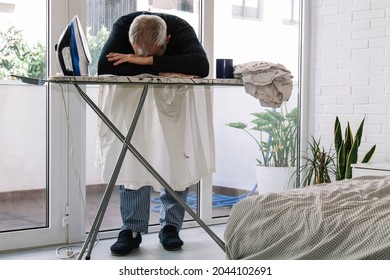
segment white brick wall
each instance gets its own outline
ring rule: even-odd
[[[308,126],[308,136],[321,137],[321,143],[327,148],[333,144],[333,122],[338,115],[344,131],[347,121],[350,121],[354,134],[363,117],[366,118],[364,129],[363,142],[360,148],[361,156],[373,145],[377,143],[377,149],[373,159],[377,161],[390,161],[390,0],[313,0],[310,4],[311,49],[309,59],[309,70],[308,114],[306,118]]]

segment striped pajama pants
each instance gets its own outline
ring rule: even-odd
[[[146,233],[148,232],[149,219],[150,215],[150,198],[151,186],[144,186],[137,190],[126,189],[122,184],[119,188],[120,198],[120,210],[123,224],[120,230],[131,230],[135,232]],[[160,198],[161,204],[159,221],[162,228],[166,225],[174,225],[179,232],[183,223],[185,211],[183,207],[163,188],[161,188]],[[185,201],[186,201],[189,189],[188,188],[184,191],[177,191],[176,193]]]

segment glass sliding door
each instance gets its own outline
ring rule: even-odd
[[[129,0],[107,1],[87,0],[87,36],[92,56],[92,63],[90,67],[90,75],[96,75],[97,71],[97,63],[101,49],[107,38],[114,22],[121,16],[134,11],[146,11],[173,14],[185,19],[193,26],[198,35],[200,34],[200,5],[199,0]],[[101,177],[101,170],[95,166],[97,132],[96,125],[98,120],[94,112],[89,108],[87,108],[86,157],[86,204],[88,216],[86,217],[85,228],[87,232],[90,228],[92,223],[106,186],[107,182],[102,182]],[[116,186],[113,192],[105,215],[100,229],[102,231],[115,229],[119,229],[122,224],[119,209],[119,186]],[[152,191],[151,206],[150,225],[157,225],[159,221],[159,192]],[[197,199],[198,187],[195,185],[190,188],[189,202],[197,212]],[[97,103],[98,98],[98,87],[94,86],[87,86],[87,94]],[[187,213],[185,219],[192,219]]]
[[[256,143],[243,132],[225,125],[232,122],[244,122],[250,126],[253,119],[252,113],[266,112],[270,110],[282,114],[297,113],[299,79],[298,75],[299,55],[299,1],[283,0],[271,1],[267,0],[239,1],[235,0],[202,2],[203,6],[197,1],[100,1],[88,0],[88,34],[95,57],[91,69],[92,76],[96,73],[96,64],[101,47],[109,33],[112,23],[108,23],[107,19],[113,20],[120,15],[136,10],[145,10],[170,13],[183,17],[193,25],[200,38],[202,37],[201,15],[205,14],[205,20],[214,24],[211,36],[213,43],[203,42],[209,46],[208,53],[213,71],[215,72],[215,58],[232,58],[235,65],[253,61],[264,61],[283,64],[294,75],[292,95],[289,100],[277,109],[263,107],[257,100],[245,92],[243,88],[214,88],[214,123],[216,142],[216,162],[217,170],[210,183],[213,190],[204,194],[210,196],[210,215],[207,209],[199,214],[208,221],[212,218],[227,217],[232,206],[245,196],[264,191],[257,182],[256,167],[261,154]],[[87,135],[87,206],[93,209],[89,212],[94,214],[104,189],[100,179],[100,171],[94,167],[95,159],[96,132],[94,129],[97,119],[91,111],[87,117],[89,121]],[[118,204],[120,200],[116,189],[111,200],[108,212],[102,226],[103,229],[119,228],[121,224]],[[293,140],[288,142],[294,151],[287,160],[291,170],[296,169],[292,159],[297,153],[297,126],[295,127]],[[98,88],[88,87],[89,95],[97,100]],[[294,178],[285,183],[280,187],[294,187]],[[152,214],[151,224],[157,224],[158,212]],[[214,13],[210,15],[209,11],[201,11],[201,6],[206,8],[213,6]],[[296,115],[291,126],[296,126],[298,120]],[[152,209],[159,209],[152,199]],[[203,32],[209,33],[211,27],[207,26]],[[193,196],[197,197],[197,191],[194,187]],[[263,133],[264,139],[269,138],[267,134]],[[215,77],[215,73],[209,73],[211,77]],[[255,137],[259,137],[258,132],[254,132]]]
[[[214,1],[214,59],[223,58],[233,59],[233,64],[238,65],[255,61],[260,61],[283,64],[293,75],[293,90],[288,102],[284,103],[280,108],[273,108],[261,106],[258,100],[249,94],[242,88],[218,88],[214,90],[214,113],[217,156],[216,160],[217,170],[213,177],[213,218],[228,215],[232,206],[244,197],[256,193],[261,193],[294,187],[294,180],[291,176],[296,167],[293,159],[297,154],[297,115],[283,125],[294,129],[293,138],[282,144],[282,148],[291,147],[290,151],[295,151],[287,158],[282,158],[278,161],[271,157],[269,167],[284,165],[291,167],[287,178],[273,187],[265,179],[258,180],[256,170],[260,160],[264,165],[264,155],[268,156],[277,146],[271,144],[281,140],[266,132],[261,132],[254,122],[261,121],[261,117],[256,117],[253,113],[269,114],[266,118],[275,113],[285,117],[290,113],[297,114],[299,76],[298,76],[300,33],[298,22],[299,18],[299,0],[294,1],[290,0],[230,0],[228,1]],[[251,133],[256,140],[251,137],[243,130],[226,125],[231,123],[241,123],[247,125],[247,132]],[[263,142],[263,147],[272,147],[262,154],[257,142]],[[283,160],[287,164],[280,164]],[[275,177],[271,181],[276,182]]]
[[[49,85],[40,86],[23,83],[12,75],[26,76],[41,79],[46,79],[49,71],[48,60],[51,49],[48,45],[49,40],[49,1],[45,0],[30,1],[24,0],[0,1],[0,144],[0,251],[61,243],[66,241],[66,223],[62,223],[66,210],[66,197],[67,169],[61,152],[66,144],[66,139],[61,131],[57,116],[60,111],[50,109],[51,101],[56,98],[51,98],[51,90]],[[64,1],[59,0],[56,6],[62,14]],[[57,135],[52,134],[54,126]],[[52,154],[57,157],[51,160]],[[56,14],[55,8],[51,13]],[[54,21],[51,26],[56,26]]]
[[[46,77],[46,32],[35,32],[35,30],[46,30],[46,0],[38,1],[5,1],[8,3],[0,3],[1,24],[0,33],[0,151],[0,232],[48,227],[47,149],[47,111],[47,88],[24,84],[10,75],[18,75],[27,76],[41,79]],[[32,9],[36,12],[31,14]]]
[[[94,113],[79,100],[72,87],[61,88],[57,85],[34,86],[25,84],[14,78],[10,74],[41,78],[58,72],[55,59],[54,46],[65,27],[75,14],[79,14],[87,36],[93,60],[90,70],[91,75],[95,75],[98,56],[114,21],[121,15],[136,10],[147,10],[175,14],[187,20],[194,28],[206,47],[211,66],[210,77],[215,77],[215,58],[232,58],[235,65],[251,61],[265,61],[283,64],[293,75],[293,92],[289,101],[282,107],[290,112],[299,106],[298,99],[300,82],[298,74],[299,32],[299,0],[212,1],[188,0],[121,0],[111,1],[93,0],[77,1],[59,0],[47,10],[47,5],[54,1],[40,0],[0,1],[0,177],[0,251],[5,250],[65,242],[76,242],[82,240],[89,229],[104,191],[106,182],[102,182],[99,169],[95,167],[95,160],[97,133],[97,119]],[[255,167],[260,156],[257,144],[242,131],[229,127],[227,123],[242,122],[251,126],[252,114],[274,109],[265,108],[242,88],[214,88],[214,125],[216,145],[216,171],[213,176],[202,181],[206,188],[192,187],[189,202],[207,224],[226,220],[233,204],[247,195],[261,192],[262,183],[257,183]],[[118,190],[115,188],[101,228],[104,232],[121,227]],[[151,201],[151,225],[158,225],[158,192],[154,192]],[[98,100],[98,87],[88,86],[87,93],[94,100]],[[208,27],[202,29],[202,15]],[[51,64],[47,65],[45,60],[50,60]],[[187,213],[186,220],[192,220]]]

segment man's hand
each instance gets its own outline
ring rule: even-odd
[[[147,57],[138,56],[134,54],[128,54],[114,53],[110,53],[106,56],[109,62],[114,62],[113,65],[115,66],[119,65],[123,63],[130,63],[140,65],[153,65],[153,56],[145,56]]]

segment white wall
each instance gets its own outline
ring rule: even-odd
[[[364,153],[373,145],[377,145],[376,152],[372,160],[379,161],[390,161],[390,34],[390,0],[319,0],[310,2],[311,25],[311,50],[309,62],[310,68],[308,98],[309,102],[308,115],[303,117],[308,121],[308,136],[321,137],[322,144],[328,148],[333,142],[333,127],[335,116],[339,117],[344,130],[348,120],[355,134],[362,119],[366,118],[359,158],[361,160]]]

